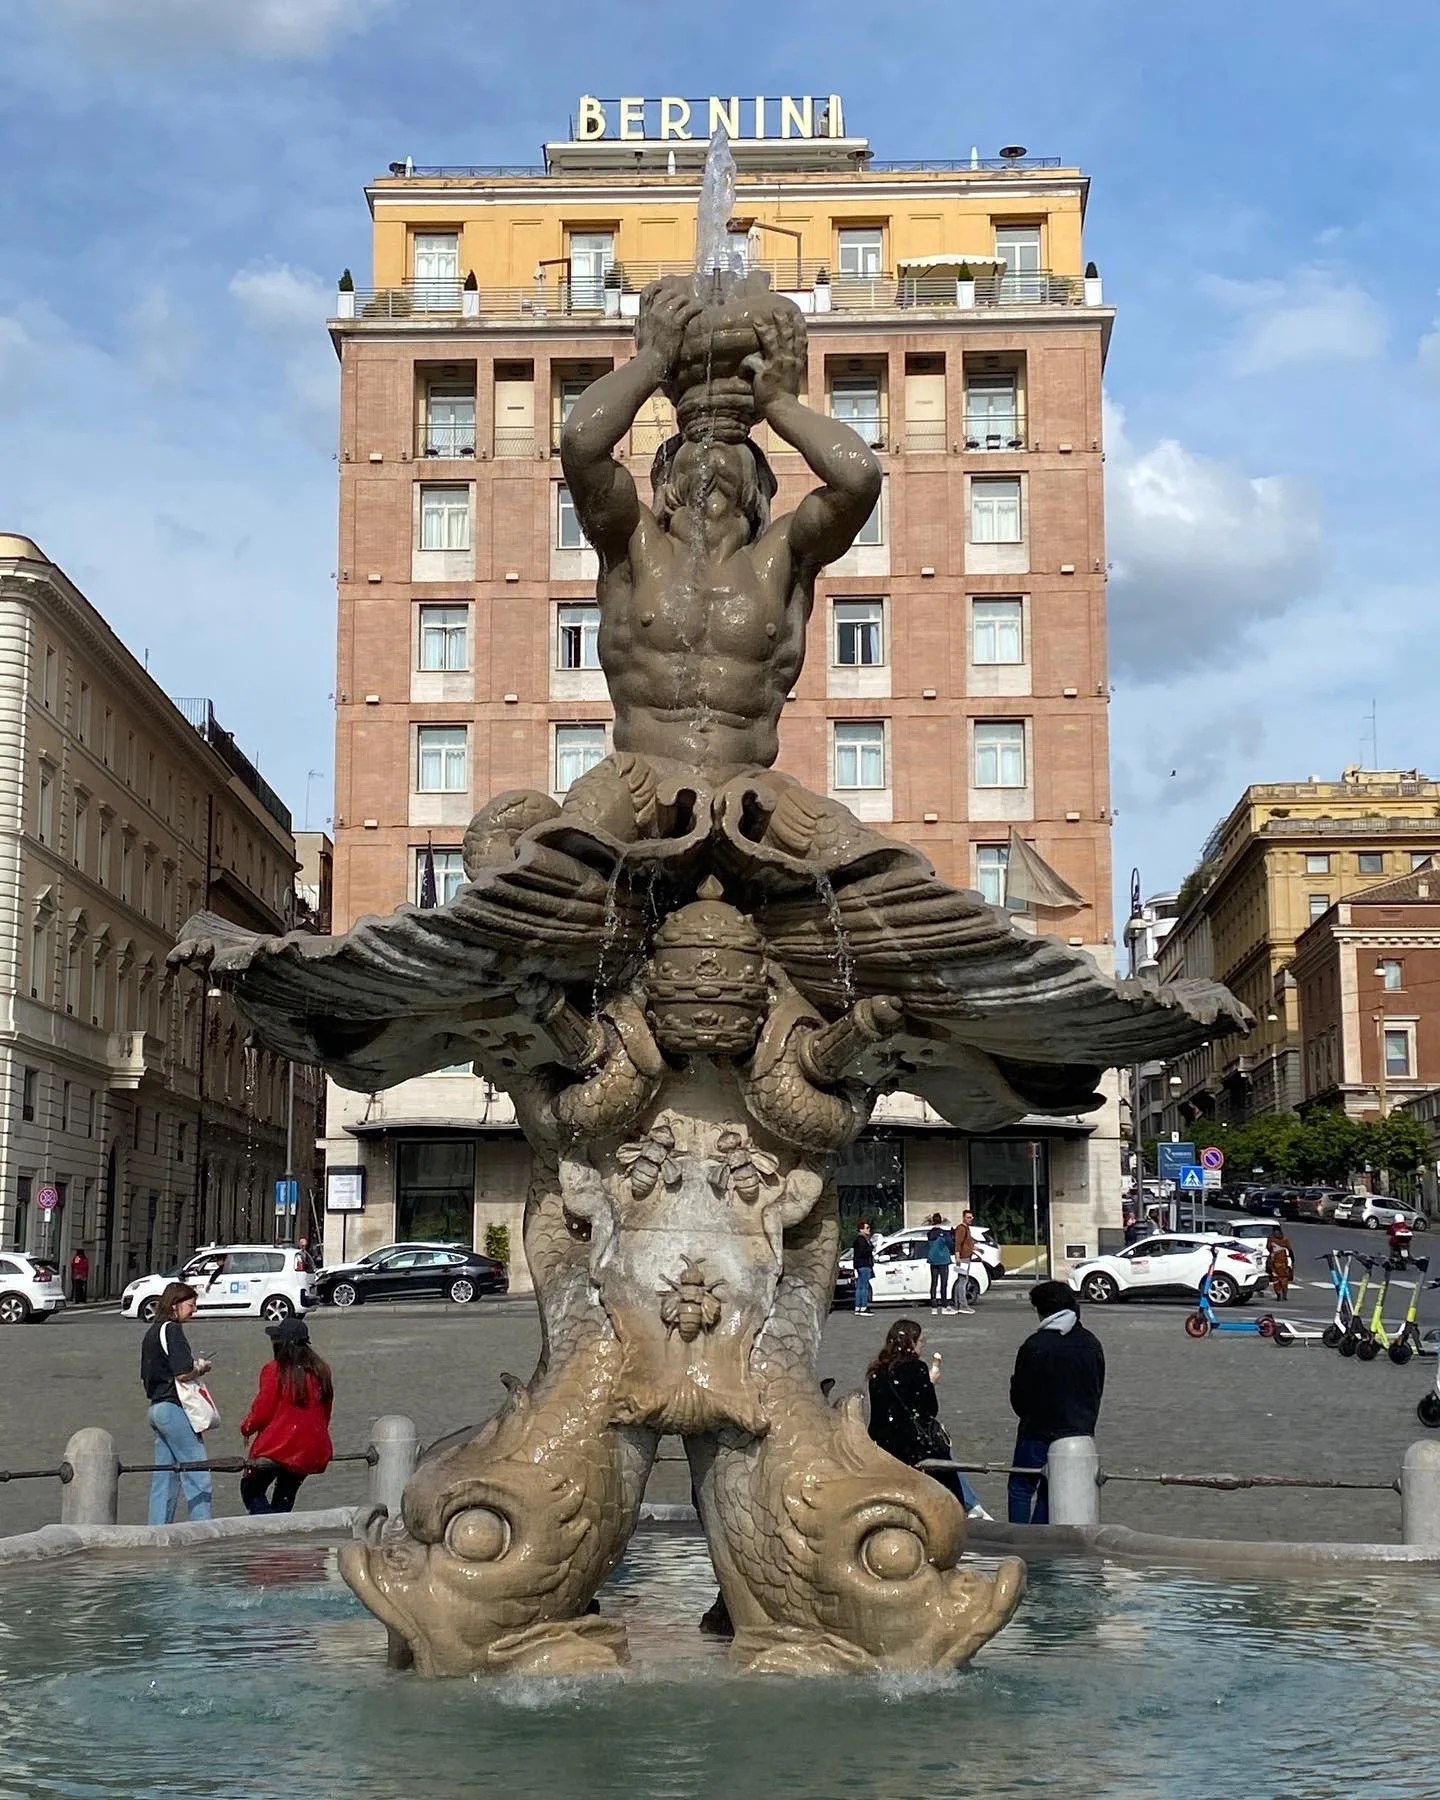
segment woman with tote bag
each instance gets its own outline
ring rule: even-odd
[[[148,1518],[151,1526],[173,1523],[182,1489],[191,1520],[212,1518],[211,1478],[206,1470],[179,1470],[172,1465],[206,1461],[206,1452],[184,1401],[188,1398],[206,1427],[218,1421],[218,1413],[200,1381],[212,1364],[193,1355],[183,1328],[196,1311],[197,1291],[188,1284],[173,1281],[163,1290],[156,1319],[146,1332],[141,1351],[141,1378],[147,1395],[149,1423],[155,1435],[155,1472],[152,1477]]]

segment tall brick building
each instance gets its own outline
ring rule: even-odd
[[[1113,316],[1081,248],[1087,177],[1038,157],[886,164],[846,131],[838,98],[821,101],[712,102],[735,132],[737,249],[806,313],[809,404],[848,419],[874,446],[885,474],[881,503],[854,548],[818,582],[806,664],[781,723],[781,766],[926,851],[944,879],[1011,906],[1024,921],[1112,958],[1100,377]],[[579,531],[557,460],[559,426],[584,385],[629,355],[641,288],[657,275],[691,268],[707,102],[590,102],[536,169],[426,169],[399,162],[366,190],[374,224],[371,286],[342,286],[331,331],[342,366],[334,915],[336,929],[419,896],[429,850],[442,901],[460,879],[460,836],[477,804],[506,787],[563,790],[607,751],[611,713],[596,653],[595,558]],[[1055,1255],[1095,1249],[1099,1227],[1119,1222],[1115,1108],[1073,1122],[1037,1121],[973,1142],[900,1096],[841,1170],[842,1198],[893,1219],[970,1200],[1019,1241],[1047,1218]],[[368,1097],[332,1093],[328,1163],[367,1169],[367,1211],[346,1226],[346,1249],[409,1234],[464,1234],[519,1221],[529,1160],[507,1106],[465,1067]],[[668,404],[656,398],[625,445],[643,493],[653,452],[673,428]],[[761,430],[787,508],[815,483],[797,455]],[[329,1255],[341,1251],[340,1221],[330,1220]]]

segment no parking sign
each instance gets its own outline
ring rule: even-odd
[[[58,1208],[61,1204],[61,1196],[57,1187],[53,1184],[46,1183],[41,1185],[37,1191],[35,1197],[37,1208],[47,1214]]]

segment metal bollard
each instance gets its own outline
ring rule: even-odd
[[[62,1487],[61,1523],[74,1526],[111,1525],[117,1523],[120,1463],[113,1436],[103,1428],[93,1427],[80,1429],[69,1440],[63,1456],[73,1470],[72,1479]]]
[[[1423,1440],[1411,1443],[1405,1454],[1401,1469],[1402,1539],[1403,1544],[1433,1548],[1440,1547],[1440,1443]]]
[[[399,1519],[404,1488],[416,1465],[418,1454],[418,1434],[415,1422],[405,1415],[385,1415],[375,1421],[371,1440],[379,1458],[371,1469],[369,1497],[371,1504],[383,1505],[392,1519]]]
[[[1046,1469],[1049,1495],[1049,1516],[1051,1524],[1069,1526],[1094,1526],[1100,1523],[1100,1491],[1097,1479],[1099,1467],[1098,1449],[1094,1437],[1072,1436],[1055,1440],[1050,1445]]]

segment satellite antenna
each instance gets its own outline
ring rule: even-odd
[[[1018,144],[1011,144],[1001,148],[998,155],[1005,163],[1013,168],[1027,153],[1026,147]]]

